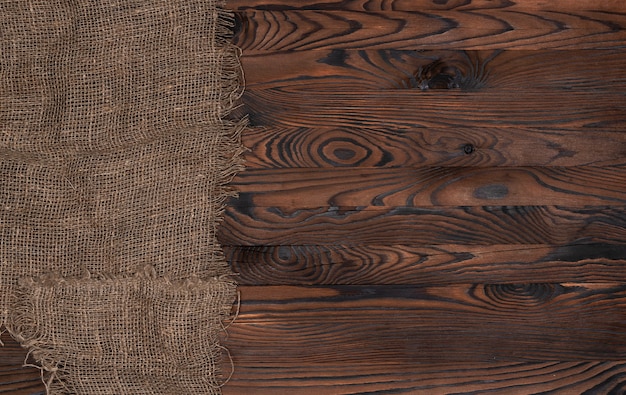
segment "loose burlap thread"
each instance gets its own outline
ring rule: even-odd
[[[226,185],[242,167],[240,133],[246,123],[226,120],[241,93],[242,85],[237,49],[228,42],[233,19],[220,0],[0,0],[0,318],[11,334],[25,346],[44,371],[48,393],[97,394],[147,393],[218,393],[222,379],[218,361],[221,355],[218,334],[235,298],[235,286],[217,240],[216,230],[222,217],[225,200],[234,193]]]

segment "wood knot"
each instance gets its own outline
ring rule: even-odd
[[[429,63],[421,66],[415,71],[409,81],[408,86],[411,88],[417,88],[422,90],[441,89],[477,90],[486,86],[486,80],[488,75],[487,64],[497,53],[485,59],[481,59],[480,55],[474,52],[456,52],[452,54],[446,54],[433,60]]]
[[[484,294],[489,300],[496,302],[504,306],[521,305],[528,307],[540,305],[548,302],[552,300],[562,293],[563,289],[560,285],[550,284],[543,284],[531,283],[529,284],[497,284],[485,285]]]
[[[276,251],[278,258],[278,260],[285,262],[291,262],[292,260],[293,254],[291,248],[287,246],[279,246],[277,250]]]
[[[422,90],[435,89],[456,89],[461,87],[462,73],[457,67],[445,64],[444,62],[438,60],[424,67],[420,67],[415,75],[416,87]]]
[[[335,167],[352,166],[358,166],[372,156],[372,150],[365,142],[346,136],[327,139],[317,147],[317,155],[325,162]]]

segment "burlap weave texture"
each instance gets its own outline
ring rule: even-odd
[[[16,326],[17,339],[32,350],[32,355],[48,373],[46,379],[49,393],[64,394],[218,394],[223,380],[216,375],[220,361],[219,333],[222,329],[221,318],[228,314],[233,298],[233,283],[219,279],[204,281],[194,278],[176,282],[144,275],[137,275],[128,278],[70,279],[50,277],[22,280],[18,295],[19,304],[12,310],[10,319]]]
[[[201,393],[220,390],[216,363],[220,349],[215,337],[232,304],[236,289],[216,238],[225,200],[232,193],[226,184],[241,167],[239,137],[243,124],[225,120],[242,90],[236,49],[228,41],[232,19],[216,0],[0,0],[0,317],[12,334],[26,345],[47,371],[50,393]],[[155,347],[143,335],[166,325],[168,336],[157,338]],[[96,328],[112,335],[83,338],[79,336]],[[146,377],[161,375],[164,381],[145,387]],[[88,354],[98,348],[111,354],[98,357]],[[185,356],[170,352],[169,347],[186,350]],[[121,318],[112,328],[110,318],[119,313]],[[211,362],[207,365],[198,360],[204,353]],[[181,369],[184,357],[189,361],[189,370]],[[172,298],[157,301],[159,292]],[[92,314],[94,307],[109,313]],[[150,267],[151,276],[143,276],[146,267]],[[73,339],[82,347],[71,349]],[[199,379],[205,387],[194,387]]]

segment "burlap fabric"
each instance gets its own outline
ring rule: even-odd
[[[224,121],[240,94],[240,72],[236,49],[229,44],[230,17],[216,0],[0,0],[0,309],[2,322],[42,366],[50,393],[121,394],[132,393],[211,393],[219,391],[220,375],[216,361],[221,357],[217,336],[234,300],[235,287],[216,239],[216,231],[229,190],[225,185],[241,167],[239,135],[243,124]]]
[[[21,281],[19,303],[12,311],[11,319],[15,324],[16,338],[33,351],[34,356],[50,375],[46,380],[49,393],[82,394],[209,394],[218,393],[223,380],[215,374],[220,364],[219,332],[222,328],[220,318],[227,314],[232,300],[232,283],[218,279],[203,281],[194,278],[177,282],[151,276],[138,275],[129,278],[67,279],[48,277],[35,281],[31,279]]]

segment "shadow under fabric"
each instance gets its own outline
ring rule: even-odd
[[[218,0],[0,0],[0,320],[41,367],[50,394],[218,394],[226,374],[219,369],[223,353],[218,339],[236,296],[235,285],[215,235],[227,197],[234,193],[226,185],[242,165],[240,135],[245,123],[225,120],[242,92],[237,50],[228,42],[232,19]]]

